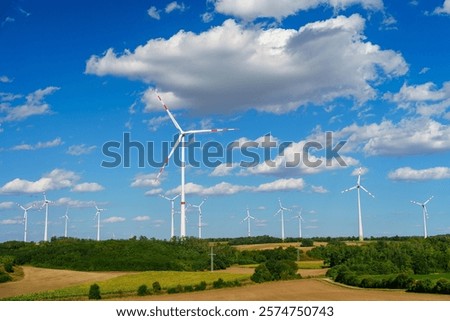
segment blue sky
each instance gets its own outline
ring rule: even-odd
[[[124,134],[143,145],[157,162],[165,157],[160,147],[174,140],[177,131],[157,99],[155,90],[159,93],[184,129],[238,128],[231,132],[196,135],[195,140],[200,145],[257,144],[245,152],[233,150],[233,160],[215,157],[222,165],[215,167],[188,165],[186,172],[187,202],[198,205],[204,198],[202,233],[204,237],[237,237],[247,235],[246,207],[256,219],[251,223],[252,235],[281,236],[280,217],[274,215],[278,209],[278,199],[293,212],[285,212],[286,236],[298,236],[297,212],[303,210],[303,236],[357,236],[356,192],[340,193],[356,184],[358,168],[362,168],[361,182],[376,198],[361,194],[364,236],[423,235],[421,208],[409,201],[423,202],[434,195],[428,206],[428,235],[450,234],[450,216],[447,197],[450,175],[450,65],[449,61],[450,1],[316,0],[284,0],[132,1],[46,1],[5,0],[0,5],[0,241],[24,239],[23,211],[16,205],[39,204],[28,212],[28,240],[43,240],[45,211],[39,209],[44,191],[52,203],[49,208],[49,237],[64,235],[63,216],[68,208],[70,237],[96,238],[95,204],[106,209],[101,216],[101,238],[127,238],[134,235],[166,239],[170,237],[170,203],[157,195],[176,196],[180,187],[180,170],[172,158],[160,179],[155,181],[159,168],[146,164],[139,166],[137,148],[131,148],[130,164],[107,168],[102,163],[112,163],[111,152],[123,158]],[[327,166],[326,148],[326,132],[332,132],[331,148],[344,141],[338,152],[346,166],[332,158]],[[187,236],[198,236],[197,211],[192,206],[188,209]],[[308,160],[322,164],[313,168],[301,160],[296,166],[286,166],[312,142]],[[270,150],[271,167],[264,161],[264,150],[260,147],[266,137],[278,147]],[[257,154],[260,161],[250,168],[239,163],[251,160]],[[108,142],[118,142],[120,147],[107,150]],[[175,215],[175,233],[179,234],[179,217]],[[197,160],[201,160],[201,150],[194,151]],[[280,154],[279,145],[286,147]]]

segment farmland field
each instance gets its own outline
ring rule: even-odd
[[[36,299],[44,299],[57,300],[64,299],[64,295],[78,293],[87,293],[90,284],[97,282],[104,291],[127,291],[136,290],[138,286],[144,283],[150,286],[153,281],[158,280],[163,287],[178,284],[192,284],[202,280],[209,282],[222,278],[226,280],[247,279],[252,272],[250,268],[234,267],[225,271],[205,272],[145,272],[141,273],[131,272],[83,272],[45,269],[30,267],[23,267],[25,276],[19,281],[0,284],[0,299],[8,297],[47,291],[45,295],[33,297]],[[339,285],[322,278],[306,278],[298,280],[273,282],[258,284],[250,284],[240,287],[208,290],[199,292],[142,296],[128,296],[121,298],[114,297],[120,300],[150,300],[163,301],[168,300],[191,301],[217,301],[238,300],[277,301],[309,300],[316,301],[357,301],[364,300],[381,301],[390,300],[405,301],[450,300],[450,296],[444,295],[409,293],[399,290],[373,290],[354,288]],[[305,277],[323,275],[326,271],[322,269],[306,269],[299,272]],[[57,296],[52,298],[51,293]]]

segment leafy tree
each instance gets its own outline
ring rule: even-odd
[[[99,300],[101,299],[100,288],[98,284],[95,283],[90,286],[88,298],[91,300]]]
[[[148,288],[147,285],[143,284],[144,285],[139,286],[137,292],[138,295],[140,296],[144,296],[148,294],[149,294]]]

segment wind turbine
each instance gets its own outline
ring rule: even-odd
[[[191,204],[191,206],[198,209],[198,214],[199,212],[198,219],[198,238],[201,239],[202,237],[202,214],[201,207],[204,203],[206,199],[204,199],[199,205],[195,205]]]
[[[284,211],[291,211],[291,209],[287,208],[282,206],[280,198],[279,200],[278,198],[279,202],[279,210],[274,214],[276,215],[281,214],[281,237],[283,242],[284,242],[285,236],[284,216]]]
[[[423,220],[424,228],[424,238],[427,238],[427,226],[426,221],[428,218],[428,212],[426,206],[431,200],[433,197],[432,195],[428,200],[423,203],[420,203],[415,201],[411,201],[411,203],[418,205],[422,207]]]
[[[251,226],[250,221],[251,219],[255,220],[255,219],[252,215],[251,217],[250,213],[248,206],[246,212],[247,212],[247,216],[241,221],[241,223],[245,221],[247,221],[247,234],[249,238],[251,235]]]
[[[96,212],[95,217],[97,217],[97,241],[101,240],[100,239],[100,227],[101,213],[106,209],[100,208],[98,208],[97,204],[96,206],[95,204]]]
[[[301,209],[298,213],[299,214],[293,217],[298,219],[299,238],[302,238],[302,221],[304,221],[304,220],[301,215],[302,211]]]
[[[181,190],[180,207],[181,205],[180,214],[181,218],[180,237],[183,238],[186,236],[186,223],[185,219],[186,215],[185,185],[185,136],[190,134],[207,133],[213,133],[234,130],[233,128],[229,129],[212,129],[194,130],[190,130],[184,131],[174,117],[167,106],[163,101],[159,95],[157,94],[159,100],[166,111],[169,117],[176,128],[180,132],[177,140],[169,154],[165,160],[164,163],[159,172],[156,179],[161,175],[170,158],[180,143],[181,143]]]
[[[45,220],[44,237],[44,241],[47,241],[48,239],[48,207],[50,203],[54,203],[46,198],[46,194],[45,192],[43,193],[44,199],[43,204],[41,208],[42,209],[45,205]]]
[[[171,238],[172,240],[175,234],[174,231],[174,212],[175,214],[174,207],[174,203],[175,199],[179,197],[181,195],[179,194],[172,198],[169,198],[165,196],[160,194],[159,196],[171,202]]]
[[[363,230],[362,217],[361,210],[360,193],[360,189],[361,189],[374,198],[375,196],[372,194],[365,188],[360,184],[360,178],[362,170],[360,166],[358,174],[357,183],[356,185],[348,189],[342,191],[341,193],[347,192],[352,190],[357,189],[357,197],[358,217],[359,237],[359,241],[363,241]]]
[[[66,219],[65,220],[65,228],[64,237],[67,238],[68,232],[67,234],[68,228],[68,221],[69,219],[68,214],[69,206],[67,206],[66,212],[64,216],[62,218]]]
[[[25,207],[19,204],[17,204],[23,211],[24,209],[24,219],[23,217],[24,225],[24,242],[27,242],[27,227],[28,221],[27,223],[28,217],[28,210],[29,210],[35,205],[32,205],[28,207],[25,208]]]

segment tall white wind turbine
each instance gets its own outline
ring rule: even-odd
[[[45,191],[43,194],[44,198],[43,204],[41,208],[45,207],[45,219],[44,236],[44,241],[47,241],[48,239],[48,207],[50,203],[54,203],[53,202],[47,199]]]
[[[29,210],[34,206],[32,205],[28,207],[25,207],[19,204],[17,204],[24,212],[23,223],[24,221],[24,242],[27,242],[27,238],[28,220],[28,210]]]
[[[204,203],[206,199],[199,203],[201,204],[195,205],[191,204],[191,206],[198,209],[198,238],[201,239],[202,237],[202,225],[203,227],[202,218],[202,214],[201,207]]]
[[[247,213],[246,217],[242,220],[242,222],[247,221],[247,236],[250,237],[251,235],[251,219],[255,220],[255,217],[251,216],[250,213],[248,206],[246,212]]]
[[[97,241],[100,241],[100,231],[101,213],[106,209],[100,208],[96,205],[95,204],[96,212],[95,216],[97,219]]]
[[[171,238],[172,240],[175,235],[174,228],[174,216],[175,212],[174,207],[174,201],[181,195],[179,194],[172,198],[169,198],[165,196],[160,194],[160,198],[161,197],[171,202]]]
[[[298,226],[299,234],[299,238],[302,238],[302,223],[304,220],[302,216],[301,217],[302,210],[301,210],[297,213],[299,214],[293,217],[298,219]]]
[[[279,200],[278,198],[279,202],[279,210],[274,214],[276,215],[281,214],[281,238],[283,242],[285,238],[285,233],[284,216],[284,211],[293,211],[290,209],[282,206],[280,198]]]
[[[369,195],[374,198],[375,196],[372,194],[365,188],[360,184],[362,168],[360,166],[358,174],[357,183],[356,185],[348,189],[342,191],[341,193],[344,193],[352,190],[357,189],[357,198],[358,218],[358,223],[359,241],[363,241],[364,237],[363,236],[363,231],[362,216],[361,212],[360,191],[361,188],[364,191]]]
[[[422,207],[423,220],[424,228],[424,238],[427,238],[427,226],[426,221],[428,218],[428,212],[426,206],[431,200],[433,197],[432,195],[430,198],[423,203],[420,203],[415,201],[411,201],[411,203],[418,205]]]
[[[157,95],[158,98],[168,115],[174,125],[179,132],[178,138],[160,170],[159,174],[157,176],[157,180],[162,173],[169,160],[180,143],[181,143],[181,181],[180,216],[181,216],[180,220],[181,224],[180,231],[180,237],[183,238],[186,236],[186,210],[185,187],[185,135],[204,133],[213,133],[234,130],[233,128],[227,129],[214,129],[192,130],[184,131],[178,123],[172,114],[167,106],[163,101],[159,95]]]

